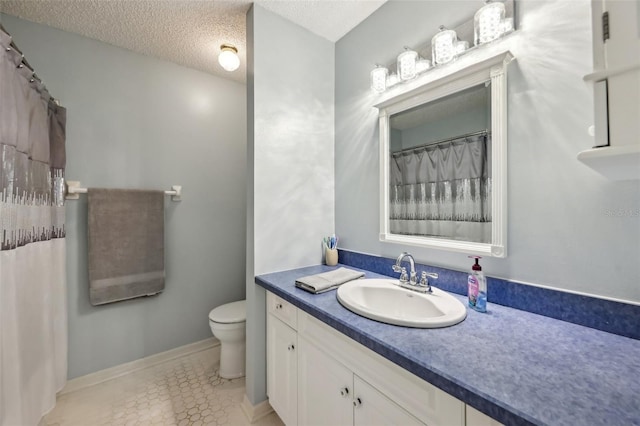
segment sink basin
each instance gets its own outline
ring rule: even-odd
[[[390,324],[418,328],[438,328],[454,325],[465,319],[467,313],[464,305],[457,299],[442,290],[432,287],[433,293],[424,294],[402,288],[397,285],[397,280],[389,279],[359,279],[341,285],[337,291],[337,298],[344,307],[355,313],[370,319]]]

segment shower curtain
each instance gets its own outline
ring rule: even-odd
[[[491,216],[490,137],[487,133],[474,136],[463,137],[446,142],[398,152],[391,155],[390,174],[390,231],[395,234],[414,235],[486,243],[491,242]]]
[[[64,209],[65,127],[67,111],[54,103],[44,86],[29,68],[23,64],[22,56],[11,44],[11,37],[0,28],[0,297],[0,425],[37,425],[44,414],[55,406],[56,393],[65,385],[67,366],[67,332]]]

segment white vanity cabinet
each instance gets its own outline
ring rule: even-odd
[[[279,298],[271,293],[267,293],[267,370],[267,392],[270,404],[286,425],[297,425],[297,373],[298,369],[297,344],[297,333],[294,327],[297,310],[294,306]]]
[[[372,351],[271,293],[267,291],[267,385],[269,402],[286,425],[397,425],[461,426],[465,424],[465,404]]]

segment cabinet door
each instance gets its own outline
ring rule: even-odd
[[[272,315],[268,313],[267,318],[267,391],[270,404],[285,424],[289,426],[297,424],[297,332]]]
[[[377,425],[425,425],[417,419],[377,390],[357,376],[354,376],[354,425],[370,426]]]
[[[610,38],[604,44],[607,68],[610,73],[607,80],[607,96],[609,128],[609,138],[612,146],[638,146],[640,142],[640,105],[638,101],[640,94],[640,1],[609,1],[604,1],[604,6],[609,15]],[[637,159],[634,163],[630,160],[637,171]]]
[[[604,0],[604,10],[609,14],[609,22],[610,38],[604,42],[605,57],[607,69],[624,69],[630,67],[636,67],[640,65],[640,2],[636,1]],[[603,19],[596,15],[595,19]]]
[[[298,362],[298,420],[301,425],[328,425],[337,426],[353,424],[353,373],[343,365],[301,336],[299,339]]]

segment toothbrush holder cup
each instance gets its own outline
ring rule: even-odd
[[[331,249],[327,248],[325,251],[325,261],[326,265],[330,266],[334,266],[337,265],[338,261],[338,250],[334,248],[335,249]]]

